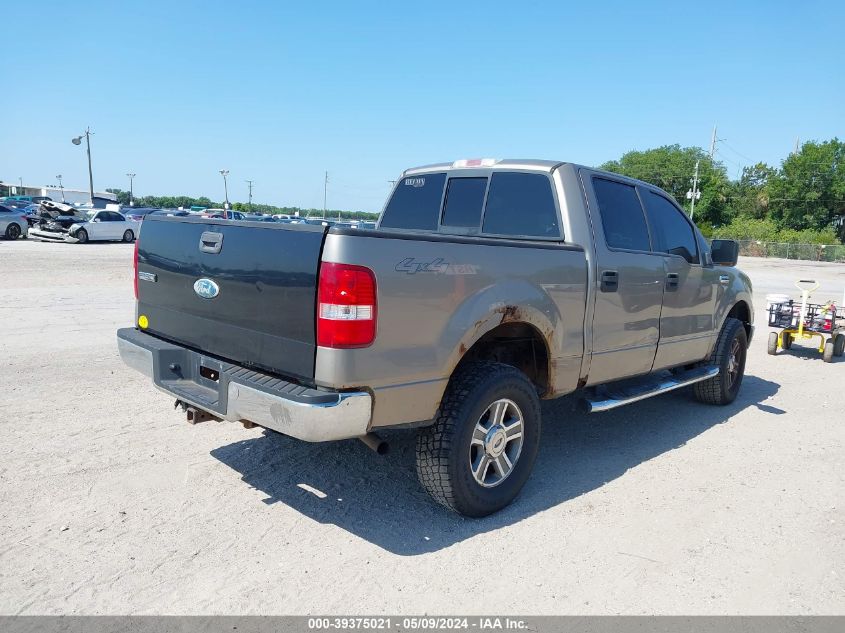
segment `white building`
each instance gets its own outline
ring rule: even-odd
[[[81,190],[65,188],[60,188],[56,186],[36,186],[15,184],[3,181],[0,184],[4,189],[8,186],[10,196],[46,196],[57,202],[65,202],[68,204],[86,204],[90,202],[90,194],[88,190]],[[115,194],[108,192],[95,191],[94,194],[96,203],[98,198],[104,201],[101,204],[117,202],[117,198]]]

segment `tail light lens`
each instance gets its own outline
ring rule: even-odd
[[[373,272],[367,267],[325,262],[321,266],[319,276],[317,316],[317,342],[319,346],[335,348],[350,348],[365,347],[372,344],[375,338],[377,309],[376,294],[376,280]]]
[[[138,300],[139,293],[138,292],[138,258],[139,240],[136,238],[134,246],[133,264],[134,280],[134,295],[136,300]]]

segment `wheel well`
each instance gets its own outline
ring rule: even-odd
[[[743,301],[738,301],[731,309],[727,316],[735,318],[742,322],[749,338],[751,335],[751,318],[750,309],[747,303]]]
[[[546,342],[538,330],[530,324],[518,322],[509,322],[498,326],[483,336],[466,351],[459,362],[458,367],[468,362],[479,361],[495,361],[515,367],[524,373],[538,389],[541,395],[549,391],[549,355]]]

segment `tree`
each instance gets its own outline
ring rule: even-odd
[[[107,192],[115,194],[117,199],[117,203],[123,205],[129,205],[129,201],[130,195],[128,191],[124,191],[118,188],[107,188],[106,191]]]
[[[779,170],[759,161],[756,165],[744,167],[740,179],[732,184],[732,193],[730,200],[731,215],[738,218],[764,219],[768,217],[769,209],[769,191],[768,186],[770,181],[777,176]]]
[[[623,155],[621,159],[604,163],[600,168],[651,183],[670,193],[683,207],[689,213],[690,205],[686,200],[686,192],[691,189],[696,160],[699,162],[699,188],[702,197],[696,202],[694,220],[701,225],[720,225],[729,222],[731,218],[731,209],[728,203],[731,196],[731,184],[721,163],[710,160],[709,156],[702,148],[696,147],[682,148],[676,144],[642,151],[630,151]]]
[[[831,227],[845,212],[845,143],[835,138],[829,141],[804,143],[799,152],[793,154],[783,161],[781,169],[769,184],[771,216],[780,226],[799,230],[808,228],[819,230]]]

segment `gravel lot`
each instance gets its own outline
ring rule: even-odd
[[[739,400],[727,408],[695,404],[686,393],[671,394],[593,417],[574,413],[566,399],[545,405],[543,444],[535,471],[518,502],[486,520],[465,520],[434,505],[420,489],[413,471],[413,435],[392,435],[392,453],[381,458],[357,441],[312,445],[227,423],[186,424],[167,397],[119,361],[113,332],[133,322],[131,244],[67,245],[20,241],[0,245],[0,614],[374,613],[663,614],[838,614],[845,611],[845,361],[827,365],[810,348],[771,358],[765,354],[766,327],[760,314],[766,292],[789,291],[793,278],[813,275],[821,280],[829,298],[842,299],[845,265],[746,259],[741,264],[756,284],[758,323]]]

